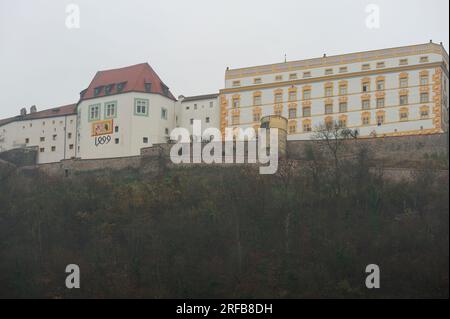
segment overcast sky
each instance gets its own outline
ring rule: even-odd
[[[449,4],[448,0],[263,0],[167,0],[163,1],[143,0],[63,0],[0,0],[0,118],[18,115],[20,108],[37,104],[38,110],[77,102],[80,91],[87,87],[97,71],[148,62],[176,96],[213,93],[224,87],[224,73],[227,66],[234,68],[282,62],[286,53],[288,60],[295,60],[353,52],[423,43],[432,39],[438,43],[442,41],[448,52],[449,26]],[[380,7],[380,27],[373,29],[366,28],[366,5],[374,3]],[[72,3],[80,7],[80,28],[70,29],[66,27],[66,6]]]

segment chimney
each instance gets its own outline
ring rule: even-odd
[[[27,113],[27,109],[26,108],[22,108],[20,111],[20,115],[23,116],[25,116]]]
[[[36,113],[37,112],[37,108],[36,105],[32,105],[30,108],[30,115],[32,113]]]
[[[178,100],[182,101],[183,99],[184,101],[185,96],[183,95],[179,95],[178,98]]]

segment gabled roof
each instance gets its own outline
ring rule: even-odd
[[[49,109],[33,113],[30,113],[26,115],[20,115],[10,118],[0,120],[0,126],[1,126],[17,121],[22,121],[48,118],[57,117],[76,114],[76,104],[72,104]]]
[[[176,100],[166,85],[162,81],[156,73],[148,63],[143,63],[135,65],[116,69],[101,71],[97,72],[87,89],[82,92],[80,101],[99,97],[122,93],[133,92],[153,93],[162,95],[174,100]],[[123,85],[122,90],[119,84]]]
[[[186,97],[182,100],[182,102],[186,102],[199,100],[203,100],[216,99],[219,95],[219,93],[213,93],[215,94],[210,94],[194,96]]]

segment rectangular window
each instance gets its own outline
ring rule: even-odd
[[[119,144],[120,143],[120,139],[119,138],[115,138],[115,144]]]
[[[333,74],[333,69],[326,69],[325,71],[325,75],[329,75]]]
[[[296,124],[290,124],[289,127],[289,132],[290,134],[294,134],[296,131]]]
[[[148,144],[148,137],[143,137],[143,142],[144,144]]]
[[[257,113],[253,113],[253,122],[259,122],[260,120],[261,115],[260,114],[258,111]]]
[[[68,139],[71,139],[72,137],[72,133],[68,133]]]
[[[326,104],[325,107],[325,114],[332,114],[333,112],[333,104]]]
[[[310,117],[311,115],[311,108],[309,107],[303,107],[303,117]]]
[[[234,87],[240,86],[241,82],[239,81],[233,81],[232,84],[233,88]]]
[[[311,90],[304,90],[303,93],[303,97],[306,101],[307,100],[311,99]]]
[[[420,58],[420,63],[424,63],[429,61],[429,60],[428,56],[423,56],[421,57]]]
[[[408,96],[406,95],[401,95],[400,98],[400,105],[407,105],[408,103]]]
[[[167,109],[163,108],[161,108],[161,119],[166,120],[167,120],[168,114],[168,113]]]
[[[233,115],[232,118],[232,124],[235,125],[239,124],[239,119],[240,119],[239,115]]]
[[[119,126],[115,126],[115,133],[118,133],[119,131]]]
[[[40,153],[44,153],[45,152],[45,148],[40,148]]]
[[[55,140],[56,142],[57,136],[55,133],[52,137],[54,142]]]
[[[193,125],[194,119],[192,117],[190,120],[190,125]]]
[[[385,116],[381,114],[379,115],[377,115],[377,125],[379,126],[383,124],[384,124],[385,120]]]
[[[424,119],[428,118],[429,114],[428,110],[426,109],[422,110],[421,110],[420,114],[422,119]]]
[[[278,75],[275,77],[275,81],[282,81],[283,80],[283,76],[282,75]]]
[[[403,111],[401,112],[400,113],[400,121],[406,121],[408,118],[408,113],[404,111]]]
[[[289,94],[289,101],[291,101],[292,102],[297,100],[297,92],[295,91],[290,91]]]
[[[408,59],[400,59],[399,64],[400,65],[408,65]]]
[[[297,79],[297,74],[295,73],[291,74],[290,73],[289,78],[290,80],[294,80]]]
[[[109,118],[115,118],[116,116],[116,108],[117,102],[113,101],[115,102],[106,102],[105,105],[105,118],[111,119]]]
[[[101,108],[100,104],[97,104],[89,106],[89,121],[95,121],[100,120],[100,108]]]
[[[347,93],[347,86],[345,85],[341,85],[339,88],[339,94],[342,95],[346,95]]]
[[[213,108],[214,104],[212,101],[210,102],[209,103],[210,108]]]
[[[370,68],[370,64],[363,64],[362,66],[362,70],[369,70]]]
[[[308,122],[304,122],[303,125],[303,131],[306,132],[310,132],[312,131],[311,124]]]
[[[384,90],[385,88],[385,82],[383,80],[379,80],[378,82],[377,80],[377,90],[380,91]]]
[[[30,141],[30,139],[28,138],[27,139],[26,137],[25,142],[27,145]]]
[[[424,75],[420,77],[420,85],[424,86],[428,85],[429,81],[429,77],[426,75]]]
[[[276,93],[275,96],[275,103],[282,103],[283,100],[282,95],[281,93]]]
[[[312,76],[310,71],[305,72],[303,74],[303,78],[310,78]]]
[[[240,99],[238,98],[233,98],[232,102],[233,108],[238,108],[240,104]]]
[[[379,68],[384,68],[385,66],[385,62],[377,62],[376,67]]]
[[[326,87],[325,90],[325,96],[328,97],[332,96],[333,95],[333,91],[332,87]]]
[[[289,118],[291,119],[295,119],[297,116],[297,109],[295,108],[290,108],[289,111]]]
[[[52,146],[51,149],[52,152],[55,152],[56,150],[56,146]]]
[[[346,67],[340,67],[339,69],[339,73],[346,73],[348,70],[348,68]]]
[[[343,113],[347,112],[347,104],[346,102],[342,102],[340,103],[339,104],[339,112]]]
[[[370,100],[366,99],[368,100],[362,100],[362,108],[363,110],[367,110],[370,109]]]
[[[40,142],[45,142],[45,137],[40,137]]]
[[[260,78],[255,78],[254,80],[254,84],[261,84],[262,83],[262,79]]]
[[[428,103],[429,101],[429,94],[425,92],[423,93],[421,93],[420,96],[420,103]]]
[[[72,144],[70,144],[69,147],[70,150],[73,150],[74,149],[74,145]]]
[[[369,82],[364,82],[362,85],[362,91],[365,92],[369,92],[370,88],[370,86]]]
[[[210,118],[208,117],[206,117],[205,121],[206,123],[210,123]]]
[[[255,95],[253,99],[253,104],[259,106],[257,105],[261,105],[262,101],[261,99],[261,95]]]
[[[376,107],[379,108],[383,108],[385,105],[385,99],[383,98],[377,98],[376,103]]]
[[[364,116],[363,116],[362,120],[362,124],[365,125],[369,125],[370,123],[370,117],[366,115]]]
[[[400,87],[403,88],[408,87],[408,78],[401,78],[400,81]]]
[[[135,115],[142,116],[148,116],[149,114],[149,100],[147,99],[142,99],[136,98],[135,101]]]

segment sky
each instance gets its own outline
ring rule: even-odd
[[[235,68],[282,62],[286,54],[288,61],[340,54],[407,45],[425,43],[432,39],[435,43],[443,42],[448,53],[449,29],[449,0],[443,0],[209,0],[70,0],[0,0],[0,119],[18,115],[21,108],[36,105],[39,110],[78,102],[80,92],[87,87],[97,71],[148,62],[176,96],[216,93],[224,86],[225,67]],[[365,12],[371,3],[379,9],[378,23],[366,25],[367,19],[376,16],[376,11]],[[71,8],[66,13],[67,5],[75,4],[79,10],[78,23]]]

